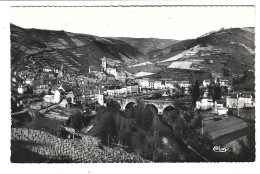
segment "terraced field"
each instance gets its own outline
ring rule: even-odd
[[[75,60],[71,57],[67,55],[63,55],[61,52],[55,51],[51,51],[49,52],[43,52],[42,54],[38,54],[36,55],[31,57],[31,60],[35,62],[38,66],[42,67],[46,65],[55,65],[59,67],[59,66],[63,63],[65,71],[68,72],[74,73],[80,71],[80,69],[82,65]]]

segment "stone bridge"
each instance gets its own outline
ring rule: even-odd
[[[139,100],[141,99],[131,98],[117,98],[113,99],[113,100],[118,102],[121,108],[121,110],[125,110],[129,105],[133,104],[137,104],[138,102],[138,100],[145,105],[151,105],[155,106],[156,109],[157,107],[158,114],[163,114],[164,109],[168,107],[172,107],[175,108],[174,103],[173,101],[159,100],[153,100],[143,99]]]

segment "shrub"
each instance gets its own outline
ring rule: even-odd
[[[72,109],[74,110],[71,110],[71,115],[73,115],[68,118],[70,119],[68,119],[66,124],[71,127],[78,130],[82,129],[84,126],[84,117],[82,113],[81,114],[80,110],[76,109]]]

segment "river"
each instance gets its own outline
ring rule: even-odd
[[[165,159],[165,161],[159,161],[162,162],[203,162],[207,161],[197,154],[192,150],[183,142],[179,139],[180,138],[175,137],[174,133],[170,125],[163,121],[162,117],[157,114],[157,112],[153,112],[153,117],[157,119],[156,120],[160,126],[161,131],[160,134],[161,141],[163,142],[162,152],[166,154],[170,154],[169,158]]]

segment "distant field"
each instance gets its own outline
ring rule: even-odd
[[[125,69],[126,71],[131,73],[134,74],[141,72],[147,72],[153,74],[158,72],[162,69],[153,65],[147,64],[149,65],[145,65],[137,66],[129,68],[129,67]]]
[[[175,62],[171,62],[173,63],[166,68],[172,68],[187,69],[193,69],[191,68],[192,62],[186,61],[177,61]]]
[[[136,77],[140,77],[149,76],[155,73],[145,72],[139,72],[133,75]]]
[[[210,73],[202,71],[181,69],[167,68],[158,73],[150,76],[150,78],[155,78],[153,79],[160,78],[170,78],[176,80],[189,80],[193,82],[195,82],[196,79],[198,79],[200,83],[202,83],[204,79],[208,79],[210,77]]]

